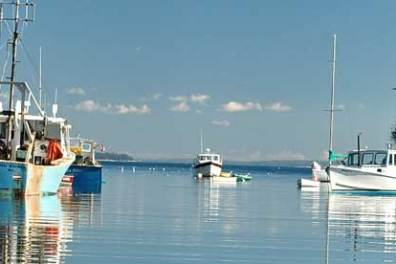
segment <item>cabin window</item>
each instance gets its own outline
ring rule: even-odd
[[[358,164],[358,154],[356,153],[352,153],[354,154],[349,154],[348,159],[348,165],[351,166],[357,166]]]
[[[29,120],[28,122],[30,129],[32,133],[40,131],[41,132],[45,131],[44,130],[44,122],[40,120]]]
[[[0,123],[0,138],[2,139],[6,139],[7,126],[6,123]]]
[[[218,161],[218,156],[214,156],[213,160],[216,161]]]
[[[362,159],[362,164],[365,165],[369,165],[373,164],[374,154],[372,153],[364,153]]]
[[[388,163],[389,165],[393,165],[393,161],[392,154],[389,155]]]
[[[376,153],[374,163],[376,165],[385,165],[386,163],[386,157],[387,157],[386,153]]]
[[[82,146],[82,150],[83,152],[87,152],[87,153],[91,152],[91,145],[87,143],[83,143]]]
[[[60,125],[58,124],[48,124],[47,129],[47,137],[49,138],[53,138],[60,139],[61,132],[60,129]]]
[[[203,161],[210,160],[210,156],[200,156],[200,160]]]
[[[396,154],[393,154],[393,164],[396,165]]]

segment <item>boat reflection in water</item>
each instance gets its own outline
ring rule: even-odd
[[[238,227],[234,220],[238,214],[236,199],[237,185],[236,183],[227,183],[208,181],[199,181],[200,186],[199,190],[198,203],[198,207],[196,208],[201,208],[200,213],[201,211],[200,218],[202,219],[202,223],[210,223],[214,224],[219,225],[219,229],[225,234],[234,233]]]
[[[55,196],[27,196],[18,199],[6,198],[0,199],[0,207],[1,211],[0,216],[0,263],[64,263],[66,257],[73,253],[67,247],[72,241],[74,223],[81,218],[86,219],[90,222],[91,216],[90,211],[94,209],[92,203],[94,200],[69,196]],[[80,212],[85,212],[85,214],[80,214]]]
[[[376,262],[392,262],[396,260],[394,253],[396,253],[396,196],[391,196],[387,195],[381,196],[369,194],[365,195],[330,194],[328,206],[327,241],[326,263],[332,263],[332,259],[336,262],[347,252],[353,255],[347,256],[349,260],[371,263]]]

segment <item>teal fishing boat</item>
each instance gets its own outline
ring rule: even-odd
[[[42,108],[41,91],[39,100],[37,100],[27,82],[16,81],[17,49],[21,39],[20,29],[22,24],[33,21],[34,9],[33,3],[27,1],[22,3],[18,0],[0,4],[1,15],[0,22],[13,21],[13,31],[10,35],[11,57],[9,81],[1,81],[0,85],[9,86],[8,99],[8,107],[4,110],[0,103],[0,171],[2,188],[11,183],[21,194],[31,195],[56,193],[66,171],[75,159],[75,155],[70,149],[69,131],[71,127],[67,120],[56,116],[57,112],[57,105],[53,104],[53,116],[48,116]]]

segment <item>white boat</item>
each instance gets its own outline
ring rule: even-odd
[[[194,160],[193,163],[193,173],[194,177],[200,178],[205,177],[213,177],[220,176],[222,169],[223,162],[222,158],[219,154],[213,153],[208,147],[204,152],[203,141],[203,133],[201,128],[200,139],[200,152]]]
[[[308,188],[316,188],[320,187],[320,183],[319,181],[307,179],[302,178],[298,180],[298,186],[301,188],[307,187]]]
[[[330,114],[330,124],[329,128],[330,132],[329,147],[329,155],[328,160],[331,165],[331,160],[333,148],[333,134],[334,112],[336,111],[334,98],[335,96],[335,77],[336,47],[336,36],[334,33],[333,38],[333,56],[331,61],[332,65],[331,91],[330,108],[329,112]],[[311,179],[305,179],[303,178],[299,179],[297,183],[299,187],[311,187],[313,186],[318,187],[320,182],[329,182],[329,178],[328,174],[326,170],[321,168],[320,164],[314,161],[311,167],[312,171],[312,175]]]
[[[342,156],[334,153],[332,149],[334,113],[334,87],[335,65],[335,36],[334,38],[333,65],[333,82],[331,106],[330,131],[329,166],[329,171],[330,191],[337,191],[365,190],[370,191],[396,191],[396,150],[390,149],[389,147],[385,150],[360,150],[360,132],[358,135],[358,146],[357,151],[351,151],[343,161],[337,163],[333,161]]]
[[[385,150],[372,150],[352,151],[348,153],[348,157],[345,161],[338,165],[330,165],[330,185],[332,191],[368,190],[373,191],[396,191],[396,150],[392,149]]]
[[[198,177],[207,177],[220,176],[222,169],[223,162],[222,157],[218,154],[214,153],[209,149],[205,149],[207,150],[203,153],[198,154],[195,160],[194,161],[193,167],[194,175]]]

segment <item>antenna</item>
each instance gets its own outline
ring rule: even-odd
[[[203,130],[201,127],[200,134],[200,143],[201,153],[203,153]]]
[[[334,103],[335,89],[335,84],[336,64],[336,34],[334,34],[333,37],[333,56],[331,61],[332,65],[332,69],[331,92],[330,112],[330,124],[329,153],[329,161],[331,165],[331,158],[330,156],[333,150],[333,146],[334,120],[334,114],[335,108],[334,110],[335,101]]]
[[[58,90],[56,87],[55,92],[55,98],[53,106],[52,104],[52,109],[53,117],[56,117],[56,115],[58,111],[57,96],[58,98]]]

